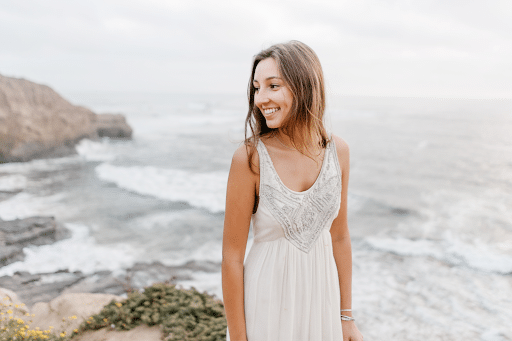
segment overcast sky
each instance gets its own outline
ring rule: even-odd
[[[491,97],[512,98],[512,0],[315,0],[266,1],[224,0],[90,0],[86,1],[64,0],[1,0],[0,5],[0,75],[20,77],[49,85],[60,92],[95,91],[129,91],[195,93],[245,93],[252,57],[263,48],[275,43],[296,39],[310,45],[320,57],[330,93],[344,95],[422,96],[486,98]]]

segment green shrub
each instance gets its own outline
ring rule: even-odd
[[[103,308],[97,315],[93,315],[80,326],[79,331],[94,330],[107,327],[122,330],[128,330],[142,324],[150,326],[159,325],[162,329],[164,340],[169,341],[224,341],[226,337],[226,323],[223,304],[207,293],[200,293],[193,288],[189,290],[179,289],[174,285],[159,283],[145,289],[143,293],[135,292],[130,293],[127,299],[121,302],[112,301]]]

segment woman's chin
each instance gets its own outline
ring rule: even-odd
[[[267,127],[272,129],[279,128],[280,126],[279,122],[274,121],[276,120],[267,119],[266,121]]]

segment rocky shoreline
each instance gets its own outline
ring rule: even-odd
[[[27,323],[38,330],[46,330],[56,325],[56,331],[71,334],[83,320],[98,312],[112,300],[121,301],[129,292],[140,291],[158,282],[169,283],[191,280],[193,272],[219,273],[220,264],[205,261],[188,263],[178,266],[168,266],[159,262],[137,263],[127,269],[97,271],[93,273],[63,269],[53,272],[46,272],[31,268],[31,272],[21,271],[3,271],[4,276],[0,277],[0,299],[9,301],[2,306],[11,317],[33,316]],[[29,161],[35,159],[58,157],[76,153],[75,146],[80,140],[86,138],[94,140],[104,137],[126,139],[132,137],[132,129],[122,114],[97,114],[86,108],[71,104],[49,87],[21,79],[0,76],[0,163]],[[0,220],[0,269],[25,259],[28,247],[49,245],[73,236],[72,232],[61,222],[50,216],[34,216],[23,219]],[[77,340],[161,340],[161,328],[142,325],[128,331],[119,332],[109,328],[78,335]],[[18,189],[11,190],[9,186],[3,186],[0,182],[0,202],[20,193]]]
[[[0,288],[5,288],[14,291],[23,303],[30,306],[38,302],[48,302],[61,295],[71,293],[101,293],[122,296],[133,290],[140,290],[149,285],[156,282],[172,282],[192,279],[191,275],[192,271],[216,272],[220,270],[218,265],[206,262],[200,264],[192,262],[179,266],[167,266],[158,262],[148,263],[137,263],[126,271],[124,275],[117,275],[109,271],[99,271],[92,274],[85,274],[79,271],[71,272],[64,270],[51,273],[41,273],[31,274],[27,272],[17,272],[12,276],[6,276],[0,277]]]
[[[73,105],[48,86],[39,84],[23,79],[8,77],[0,75],[0,163],[11,162],[22,162],[34,159],[62,156],[77,153],[74,147],[82,138],[97,139],[105,137],[126,139],[132,137],[132,129],[122,114],[97,114],[86,108]],[[37,302],[48,302],[62,294],[73,293],[103,293],[117,295],[122,295],[132,290],[137,290],[158,281],[190,280],[192,271],[219,272],[219,265],[212,263],[192,263],[171,267],[155,262],[150,264],[137,263],[128,269],[114,273],[110,271],[101,271],[91,274],[85,274],[79,271],[73,272],[63,269],[54,273],[39,273],[17,272],[10,276],[0,277],[0,287],[14,291],[24,303],[30,306]],[[0,268],[15,262],[24,260],[25,255],[23,249],[28,246],[48,245],[69,237],[71,233],[63,224],[56,221],[54,217],[35,216],[30,218],[5,221],[0,219]],[[0,190],[0,202],[18,193]]]
[[[71,272],[65,269],[50,273],[39,273],[17,272],[10,276],[0,277],[0,288],[6,288],[16,293],[20,300],[30,307],[37,302],[48,302],[63,294],[74,293],[100,293],[116,295],[123,295],[133,290],[139,290],[156,282],[169,282],[190,280],[193,271],[214,272],[220,271],[218,264],[209,262],[191,262],[178,266],[167,266],[158,262],[151,263],[138,263],[121,273],[114,273],[110,271],[99,271],[92,274],[85,274],[79,271]],[[23,248],[30,245],[43,245],[50,244],[70,236],[70,232],[53,217],[38,217],[6,221],[0,220],[0,268],[16,261],[22,261],[24,257]]]
[[[123,301],[128,293],[135,291],[142,292],[144,288],[159,282],[170,283],[192,279],[192,273],[198,271],[215,273],[220,271],[220,264],[206,262],[189,262],[180,266],[167,266],[159,262],[147,263],[137,263],[122,272],[100,271],[90,274],[85,274],[79,271],[71,272],[65,269],[49,273],[16,272],[11,276],[0,276],[0,298],[5,304],[10,303],[14,308],[14,317],[32,316],[27,323],[31,329],[46,330],[55,326],[55,332],[70,335],[90,316],[97,314],[112,300],[119,302]],[[48,245],[71,236],[71,232],[53,217],[40,216],[8,221],[0,220],[0,253],[1,257],[0,268],[18,261],[22,261],[24,257],[23,248],[36,245]],[[112,328],[105,328],[77,335],[74,339],[81,340],[114,341],[118,340],[153,341],[162,340],[162,328],[158,326],[148,326],[144,324],[127,331],[119,331]]]
[[[180,266],[167,266],[159,262],[147,263],[137,263],[129,268],[115,273],[111,271],[100,271],[90,274],[86,274],[79,271],[71,272],[65,269],[48,273],[15,272],[12,276],[0,276],[0,298],[4,304],[13,307],[14,317],[24,319],[31,329],[50,330],[54,327],[57,333],[73,334],[80,324],[91,316],[98,313],[113,300],[119,302],[126,298],[127,294],[134,291],[142,292],[144,288],[159,282],[170,283],[192,279],[192,273],[198,271],[215,273],[220,271],[220,264],[206,262],[189,262]],[[0,268],[25,259],[24,247],[47,245],[71,237],[71,232],[53,217],[39,216],[8,221],[0,220]],[[119,331],[112,328],[105,328],[76,335],[73,339],[81,340],[114,341],[118,340],[153,341],[162,339],[162,326],[148,326],[144,324],[127,331]],[[32,316],[29,321],[25,316]]]

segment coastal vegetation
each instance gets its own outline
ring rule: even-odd
[[[71,340],[80,335],[104,328],[121,332],[129,330],[143,324],[150,326],[160,326],[163,340],[168,341],[215,341],[226,340],[226,325],[223,303],[207,293],[201,293],[194,289],[181,289],[172,284],[159,283],[146,288],[142,292],[136,291],[129,293],[127,298],[121,301],[112,300],[97,314],[91,316],[82,322],[80,326],[67,335],[65,331],[56,331],[51,328],[46,330],[30,329],[30,322],[16,315],[13,310],[17,308],[10,302],[1,304],[0,341],[12,341],[16,340],[37,341],[41,340],[60,341]],[[63,321],[70,319],[76,319],[76,315],[68,317],[63,317]],[[31,315],[25,312],[25,314],[29,320]]]
[[[112,328],[118,330],[129,330],[141,324],[145,324],[149,326],[161,325],[164,341],[216,341],[225,340],[227,324],[225,318],[223,304],[207,293],[201,293],[194,289],[179,289],[174,285],[159,283],[147,288],[142,292],[133,292],[129,294],[127,299],[121,302],[112,301],[97,314],[92,316],[80,326],[79,332],[104,328]]]

